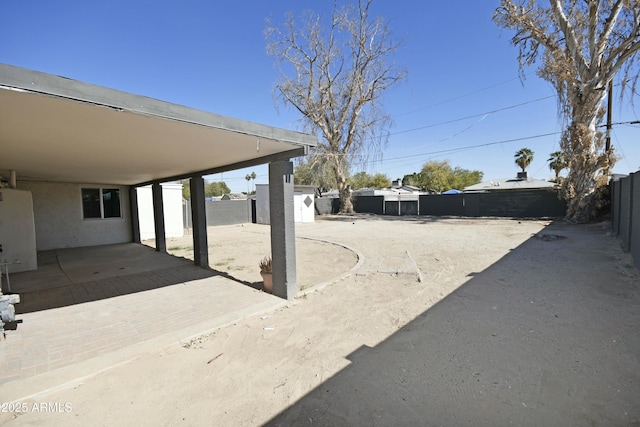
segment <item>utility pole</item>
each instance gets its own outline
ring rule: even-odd
[[[612,118],[612,105],[613,85],[611,80],[608,86],[608,99],[607,114],[606,137],[606,141],[605,152],[608,153],[611,147],[611,140]]]

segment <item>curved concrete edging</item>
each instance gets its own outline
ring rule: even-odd
[[[357,263],[346,272],[331,280],[314,285],[311,286],[303,290],[298,291],[295,298],[298,298],[305,295],[319,290],[329,285],[342,280],[348,277],[363,266],[365,259],[364,255],[356,249],[344,244],[324,239],[301,236],[296,236],[296,238],[303,239],[325,243],[341,247],[354,253],[358,259]]]

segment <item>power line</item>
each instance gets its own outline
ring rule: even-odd
[[[398,114],[393,117],[398,117],[414,113],[455,101],[459,99],[479,93],[513,81],[521,78],[512,78],[483,88],[481,89],[458,96],[438,102],[434,104],[423,107],[403,113]],[[525,77],[531,74],[532,73],[528,73]]]
[[[611,123],[611,125],[631,125],[640,124],[640,120],[635,120],[633,121],[628,121]],[[602,124],[597,127],[604,127],[608,126],[605,124]]]
[[[455,148],[422,153],[415,154],[411,155],[394,157],[381,160],[383,162],[392,160],[396,160],[419,156],[423,156],[447,153],[462,151],[472,149],[494,145],[521,141],[540,138],[550,136],[561,134],[561,132],[552,132],[548,133],[530,136],[511,139],[491,142],[462,147]],[[366,162],[360,162],[353,165],[362,164]]]
[[[406,130],[390,133],[389,136],[412,132],[415,131],[439,126],[469,119],[487,115],[519,107],[526,105],[555,97],[554,95],[545,97],[501,108],[485,112],[459,118],[437,123],[423,126]]]

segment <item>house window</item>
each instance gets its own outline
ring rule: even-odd
[[[120,218],[121,216],[120,199],[120,190],[111,188],[82,188],[82,197],[83,219]]]

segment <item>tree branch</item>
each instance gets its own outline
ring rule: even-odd
[[[577,68],[578,74],[584,81],[588,80],[588,72],[589,68],[583,53],[578,42],[574,29],[564,12],[561,5],[560,0],[550,0],[551,8],[556,19],[557,24],[565,36],[566,46]]]

